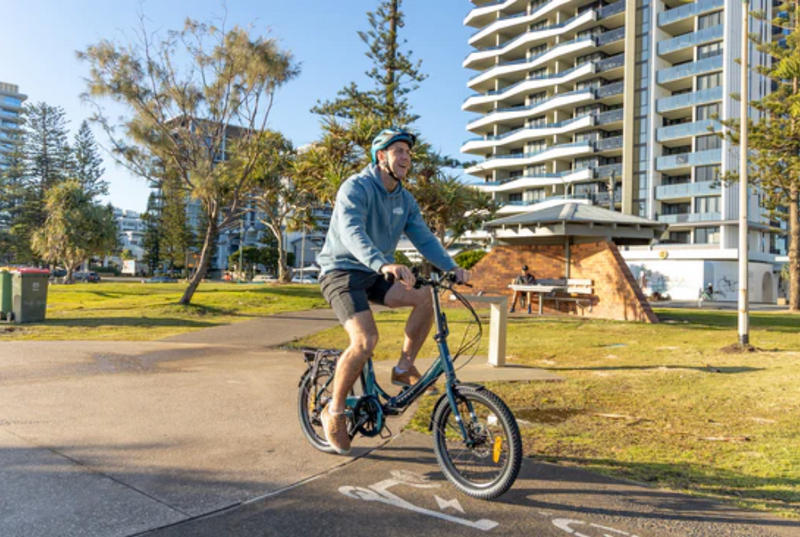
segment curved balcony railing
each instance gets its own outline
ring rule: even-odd
[[[485,137],[476,137],[466,140],[465,143],[483,141],[495,141],[502,140],[521,132],[526,131],[530,131],[550,129],[555,129],[567,126],[578,121],[586,118],[592,116],[591,112],[580,116],[559,122],[518,128],[498,135]]]
[[[499,45],[488,47],[475,47],[478,52],[486,52],[498,50],[514,45],[515,42],[524,40],[533,34],[559,29],[567,26],[579,19],[583,17],[587,17],[587,13],[595,14],[593,10],[589,10],[588,12],[584,12],[561,23],[539,28],[531,32],[524,33],[508,41]],[[474,51],[469,53],[466,58],[475,53]]]
[[[573,142],[569,143],[552,145],[540,150],[528,153],[524,153],[505,155],[496,155],[483,161],[479,166],[483,166],[498,161],[502,161],[512,159],[528,159],[553,151],[560,149],[573,148],[580,148],[593,149],[592,141],[588,141]]]
[[[659,42],[657,48],[658,55],[663,55],[717,40],[722,39],[724,35],[724,28],[722,24],[694,32],[692,32],[670,39]]]
[[[555,0],[552,0],[540,6],[531,13],[525,11],[518,13],[501,17],[492,21],[491,24],[483,28],[476,30],[469,38],[470,40],[482,32],[483,32],[492,26],[498,23],[527,16],[535,17],[541,11],[553,4]],[[481,8],[489,6],[480,6]]]
[[[577,170],[571,169],[562,172],[539,174],[531,176],[524,176],[509,178],[504,180],[481,183],[472,183],[477,186],[501,186],[512,182],[530,179],[538,180],[543,179],[560,179],[584,170]]]
[[[565,77],[579,69],[583,68],[587,65],[592,65],[592,61],[588,63],[563,71],[524,79],[518,82],[500,89],[498,90],[492,90],[485,93],[469,95],[464,101],[465,102],[475,98],[499,95],[505,94],[524,84],[534,81],[541,80],[547,80]]]
[[[592,40],[593,36],[585,36],[583,37],[574,39],[570,41],[559,44],[529,58],[525,58],[497,64],[489,69],[475,75],[469,79],[468,84],[481,77],[487,76],[491,76],[491,73],[498,68],[527,63],[532,63],[551,53],[556,50],[570,45],[574,45],[578,43]]]
[[[658,71],[656,77],[658,84],[662,84],[701,74],[708,72],[722,69],[723,65],[723,55],[718,56],[684,64]]]
[[[530,105],[522,105],[501,109],[493,110],[483,115],[482,119],[501,113],[506,113],[521,112],[541,107],[543,105],[556,99],[580,94],[593,95],[595,90],[591,88],[584,88],[586,89],[576,90],[558,94],[542,100]]]
[[[624,91],[624,82],[617,82],[603,86],[594,89],[594,94],[597,99],[600,99],[616,95],[622,94]]]
[[[723,94],[723,89],[720,85],[719,87],[712,88],[659,99],[656,102],[656,110],[659,113],[722,100]]]

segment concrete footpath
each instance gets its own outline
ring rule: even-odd
[[[290,341],[338,324],[329,309],[285,314],[187,334],[159,342],[0,342],[0,537],[127,536],[213,513],[293,486],[361,457],[382,442],[359,440],[351,458],[327,455],[314,450],[303,438],[296,419],[297,384],[305,367],[301,355],[276,348]],[[459,373],[466,380],[509,380],[513,378],[558,380],[544,371],[517,368],[491,371],[478,357]],[[405,416],[391,422],[392,431],[401,430]],[[388,376],[388,367],[380,366],[378,376]]]

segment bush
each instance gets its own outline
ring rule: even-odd
[[[119,276],[121,272],[119,268],[111,266],[106,267],[100,266],[90,266],[88,270],[93,271],[99,274],[112,274],[116,276]]]
[[[395,253],[395,263],[407,266],[408,267],[413,267],[414,265],[406,255],[401,251],[397,250]]]
[[[472,250],[464,251],[456,255],[454,259],[459,266],[467,270],[472,269],[477,263],[483,259],[487,253],[486,251],[477,249],[478,250]]]

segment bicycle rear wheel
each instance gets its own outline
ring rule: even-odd
[[[522,459],[522,448],[519,428],[510,410],[498,396],[485,389],[476,390],[459,388],[456,396],[458,413],[467,431],[468,439],[464,439],[456,416],[446,400],[439,405],[433,417],[434,448],[438,461],[446,476],[461,492],[478,499],[493,499],[503,494],[512,486],[520,471]]]
[[[298,416],[302,431],[312,446],[321,451],[333,454],[333,449],[326,440],[320,416],[325,406],[332,398],[333,390],[332,371],[320,369],[315,376],[312,376],[311,371],[307,372],[302,379],[299,387],[298,398]]]

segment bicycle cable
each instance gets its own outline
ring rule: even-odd
[[[482,337],[482,324],[478,315],[474,308],[465,297],[451,286],[448,289],[458,301],[462,303],[472,315],[473,319],[469,321],[463,335],[458,349],[453,357],[453,362],[466,353],[474,349],[474,351],[468,359],[455,370],[458,371],[470,363],[477,353],[479,343]],[[467,341],[467,336],[473,323],[477,326],[477,334]]]

